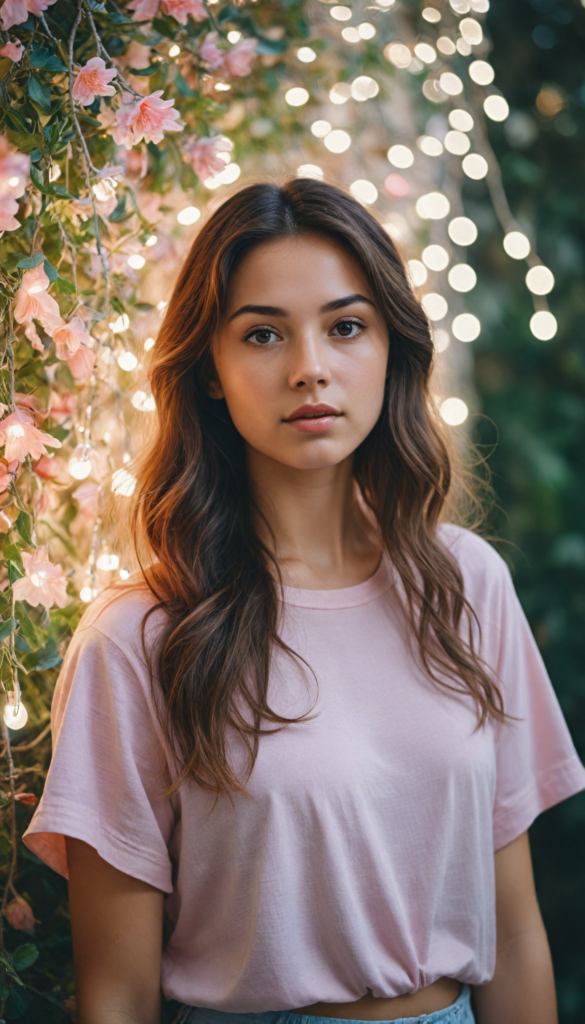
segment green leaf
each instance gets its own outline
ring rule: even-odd
[[[51,102],[51,92],[35,77],[30,75],[27,85],[27,92],[31,99],[38,104],[45,113],[50,112]]]
[[[35,624],[29,616],[23,609],[22,602],[19,609],[18,618],[19,632],[27,641],[30,650],[37,650],[44,645],[44,639],[41,633],[37,628]]]
[[[4,1013],[6,1018],[10,1020],[16,1020],[21,1019],[29,1007],[30,999],[29,995],[24,989],[13,986],[6,1004]]]
[[[29,52],[29,66],[32,68],[38,68],[53,72],[66,71],[66,65],[54,54],[44,47],[33,44]]]
[[[37,251],[30,257],[23,259],[16,263],[17,268],[26,270],[33,269],[46,259],[42,251]]]
[[[10,854],[12,848],[11,843],[8,837],[5,833],[0,833],[0,853],[6,855]]]
[[[6,973],[18,983],[21,987],[23,984],[12,964],[5,954],[0,952],[0,964]]]
[[[10,584],[12,586],[16,580],[21,578],[25,575],[24,571],[20,571],[19,567],[16,563],[10,560],[6,563],[8,569]]]
[[[23,539],[27,546],[32,544],[31,529],[31,519],[28,513],[21,511],[16,520],[16,527],[20,535]]]
[[[43,183],[33,165],[31,163],[30,172],[31,180],[38,191],[47,195],[62,198],[72,199],[74,198],[66,189],[63,185],[51,183]]]
[[[6,134],[10,142],[18,149],[24,152],[30,152],[35,149],[43,149],[46,141],[42,135],[35,133],[23,133],[7,129]]]
[[[0,640],[4,639],[12,633],[16,627],[16,620],[11,617],[7,620],[0,620]]]
[[[39,955],[39,951],[35,945],[31,943],[26,943],[16,948],[12,954],[13,964],[17,971],[23,970],[32,965],[37,959]]]
[[[154,74],[161,69],[161,65],[162,64],[158,63],[142,69],[128,68],[127,71],[133,75],[142,77],[149,76]]]
[[[62,663],[62,658],[59,652],[54,639],[51,637],[47,644],[42,648],[36,651],[25,654],[22,659],[22,663],[27,673],[34,671],[44,671],[58,666]]]
[[[74,284],[66,279],[58,276],[55,281],[55,289],[61,293],[66,295],[70,295],[75,293],[76,289]]]
[[[118,198],[116,207],[107,219],[111,222],[119,222],[127,216],[126,209],[126,196],[123,192]]]

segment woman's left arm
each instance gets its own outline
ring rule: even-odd
[[[555,988],[550,949],[535,890],[528,833],[524,833],[495,853],[497,940],[496,972],[489,983],[479,986],[472,986],[473,1002],[477,1024],[558,1024]]]

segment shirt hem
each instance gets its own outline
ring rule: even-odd
[[[539,814],[585,789],[585,768],[576,754],[528,786],[510,808],[505,809],[494,816],[494,852],[507,845],[528,829]]]

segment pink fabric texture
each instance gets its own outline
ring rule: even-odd
[[[293,715],[313,707],[313,718],[261,738],[258,760],[249,781],[249,797],[217,800],[190,783],[170,799],[161,794],[173,776],[158,727],[140,643],[140,622],[153,597],[137,585],[104,593],[87,609],[68,649],[53,702],[54,752],[44,795],[26,834],[26,845],[58,872],[67,875],[64,835],[87,841],[113,866],[164,891],[170,936],[163,955],[162,984],[165,995],[189,1004],[237,1012],[291,1009],[317,1001],[351,1002],[369,991],[380,998],[410,993],[446,975],[477,986],[491,979],[495,965],[494,852],[521,834],[541,811],[585,788],[585,773],[503,561],[487,543],[459,527],[443,526],[441,535],[462,566],[467,593],[481,623],[483,659],[499,675],[507,711],[519,719],[508,726],[477,726],[472,698],[442,693],[418,667],[400,609],[398,585],[387,557],[373,577],[358,586],[332,591],[285,590],[282,636],[310,664],[317,681],[280,652],[275,653],[270,683],[272,708]],[[149,636],[154,639],[163,611],[152,615]],[[229,738],[235,764],[242,758],[238,739]]]

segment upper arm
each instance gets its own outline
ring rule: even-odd
[[[535,889],[528,833],[526,831],[495,853],[495,866],[497,945],[501,948],[525,932],[543,928],[542,919]]]
[[[160,1024],[160,981],[164,895],[162,891],[115,868],[100,857],[95,849],[82,841],[68,837],[66,841],[69,872],[69,887],[79,1024]]]

